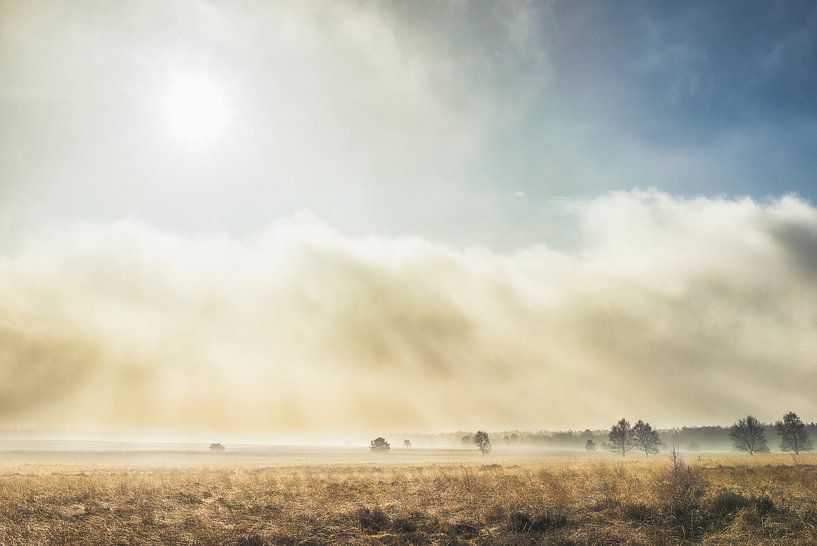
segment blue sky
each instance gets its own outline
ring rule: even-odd
[[[485,158],[497,177],[518,179],[531,194],[588,194],[611,189],[652,186],[672,192],[766,196],[795,191],[813,199],[817,190],[814,174],[817,157],[817,7],[811,2],[558,2],[527,5],[527,24],[531,26],[523,52],[517,56],[502,47],[514,34],[497,37],[485,32],[485,22],[468,25],[474,32],[464,50],[475,50],[495,64],[491,73],[475,77],[475,86],[501,86],[502,100],[526,102],[526,108],[517,125],[497,137],[495,153]],[[478,2],[470,7],[490,18]]]

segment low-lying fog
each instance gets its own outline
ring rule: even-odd
[[[138,468],[175,467],[329,465],[366,464],[370,465],[460,463],[488,464],[539,459],[615,458],[615,454],[603,449],[590,453],[583,449],[553,448],[531,445],[496,445],[489,454],[483,456],[475,445],[415,445],[408,447],[394,442],[388,451],[378,452],[370,450],[367,444],[357,442],[346,445],[332,445],[237,443],[223,442],[224,450],[213,449],[208,442],[128,441],[87,440],[66,438],[56,439],[15,437],[0,439],[0,466],[11,467],[71,468],[98,467]],[[628,457],[644,458],[643,453],[634,453]]]

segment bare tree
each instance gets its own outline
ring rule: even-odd
[[[789,412],[784,415],[782,420],[776,422],[775,426],[777,433],[780,438],[780,446],[783,452],[794,452],[796,456],[801,451],[809,451],[813,449],[813,444],[806,431],[804,424],[797,414],[793,412]]]
[[[477,431],[473,438],[474,442],[480,450],[483,456],[484,455],[490,452],[492,448],[491,443],[489,437],[487,433],[483,431]]]
[[[634,447],[633,430],[630,424],[626,419],[623,418],[613,425],[608,435],[609,445],[611,451],[619,453],[624,457]]]
[[[412,446],[412,444],[410,440],[409,439],[405,439],[403,443],[405,448],[411,448]]]
[[[746,452],[752,455],[758,452],[769,452],[763,425],[754,417],[750,415],[734,423],[730,430],[729,436],[733,443],[735,449]]]
[[[382,437],[378,437],[370,442],[370,449],[373,451],[385,451],[390,450],[390,444]]]
[[[633,440],[634,444],[644,451],[646,456],[653,454],[657,454],[662,443],[658,432],[652,429],[651,425],[640,420],[639,419],[633,427]]]
[[[596,444],[592,439],[588,439],[585,445],[585,448],[586,452],[590,453],[591,452],[595,452],[597,448]]]

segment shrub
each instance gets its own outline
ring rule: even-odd
[[[670,457],[670,465],[659,478],[657,491],[663,514],[668,516],[675,522],[684,538],[690,538],[699,528],[701,499],[705,492],[706,481],[692,468],[686,464],[673,446]]]
[[[374,439],[370,442],[370,449],[373,451],[386,451],[390,450],[390,445],[383,437],[379,437]]]
[[[362,530],[367,533],[372,534],[377,534],[387,529],[390,523],[389,518],[382,509],[378,508],[371,509],[364,507],[357,511],[356,516]]]
[[[735,519],[753,525],[757,524],[761,518],[775,511],[775,505],[772,499],[766,495],[750,497],[733,490],[721,489],[707,501],[705,506],[710,518],[714,521]]]
[[[751,499],[735,491],[727,489],[721,489],[712,496],[707,503],[707,511],[713,516],[717,518],[721,518],[732,515],[743,508],[748,507],[751,503]]]
[[[766,515],[774,511],[776,507],[772,499],[765,494],[758,497],[752,497],[752,503],[756,510],[759,515]]]

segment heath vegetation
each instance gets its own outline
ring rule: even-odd
[[[535,543],[588,544],[735,543],[817,544],[817,455],[803,454],[795,466],[790,455],[696,456],[686,462],[676,454],[652,457],[509,463],[499,459],[483,465],[481,456],[470,464],[401,466],[333,465],[272,468],[115,470],[67,467],[43,473],[32,468],[5,469],[0,477],[0,544],[232,544],[236,545],[399,544],[516,544]]]

